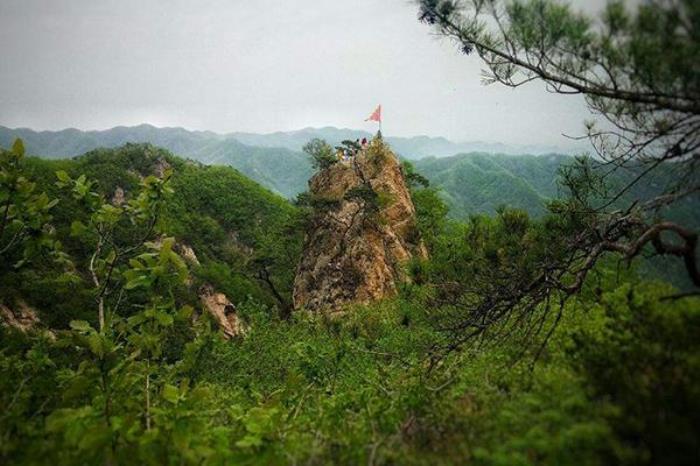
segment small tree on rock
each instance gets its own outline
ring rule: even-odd
[[[326,141],[315,137],[303,146],[302,150],[310,156],[313,169],[322,170],[334,165],[338,161],[334,154],[333,147],[329,145]]]

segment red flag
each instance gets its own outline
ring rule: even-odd
[[[381,105],[378,105],[376,109],[373,112],[365,121],[374,121],[381,122]]]

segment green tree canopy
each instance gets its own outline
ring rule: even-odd
[[[614,254],[628,262],[644,253],[680,257],[693,284],[700,288],[696,225],[680,224],[667,216],[672,206],[697,198],[700,187],[698,164],[700,160],[700,53],[700,6],[693,0],[654,0],[640,3],[634,12],[621,1],[610,1],[597,19],[575,11],[571,6],[556,0],[470,0],[419,0],[419,20],[432,26],[440,34],[453,40],[465,55],[477,54],[487,67],[482,80],[487,84],[498,83],[515,88],[535,80],[543,81],[551,93],[583,95],[591,113],[599,118],[585,123],[585,137],[593,144],[596,162],[583,158],[562,170],[560,184],[568,197],[548,206],[554,217],[545,222],[553,233],[550,246],[538,252],[536,273],[515,286],[519,293],[497,292],[478,313],[494,323],[510,315],[504,309],[535,309],[537,304],[579,293],[589,272],[605,255]],[[652,196],[641,198],[627,195],[636,184],[648,182],[650,175],[662,167],[674,172],[673,180]],[[624,169],[635,175],[625,184],[611,182],[611,173]]]
[[[314,138],[304,145],[302,150],[310,156],[313,169],[325,169],[337,162],[337,158],[334,155],[333,147],[328,144],[325,140]]]

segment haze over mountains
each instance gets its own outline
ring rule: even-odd
[[[374,136],[366,131],[330,127],[318,128],[307,128],[297,131],[262,134],[240,132],[225,134],[168,127],[160,128],[146,124],[132,127],[121,126],[101,131],[82,131],[74,128],[57,131],[37,131],[25,128],[14,129],[0,126],[0,146],[9,147],[17,136],[24,140],[28,153],[46,158],[63,158],[72,157],[100,147],[117,147],[129,142],[147,142],[166,149],[176,154],[210,165],[228,165],[237,169],[247,176],[286,198],[292,198],[307,188],[307,181],[313,172],[307,156],[301,152],[302,146],[312,138],[322,138],[335,146],[345,139],[354,140]],[[414,160],[430,157],[446,157],[461,153],[475,152],[509,154],[537,154],[563,152],[554,147],[513,146],[497,143],[475,142],[456,143],[441,137],[416,136],[408,138],[400,137],[385,138],[395,151],[404,158]],[[532,205],[532,198],[540,198],[536,191],[520,197],[526,205]]]
[[[431,156],[438,157],[448,157],[459,153],[478,152],[485,152],[515,155],[528,154],[537,155],[555,153],[571,154],[583,152],[583,148],[549,146],[545,145],[512,145],[500,143],[480,141],[455,142],[442,137],[417,136],[409,137],[397,137],[387,136],[386,140],[399,155],[407,159],[413,160]],[[346,139],[360,139],[364,137],[371,138],[373,134],[363,130],[343,129],[331,127],[307,128],[295,131],[262,134],[239,132],[230,133],[226,136],[234,138],[245,144],[267,147],[283,147],[295,150],[301,150],[302,146],[312,138],[321,138],[332,144],[336,144]]]
[[[34,152],[47,157],[59,157],[72,156],[97,147],[111,147],[128,142],[147,142],[167,148],[173,152],[186,154],[195,151],[204,145],[216,142],[235,140],[246,145],[270,148],[284,148],[295,151],[301,151],[303,145],[313,138],[322,138],[332,144],[337,144],[346,139],[370,138],[374,135],[367,131],[333,127],[307,128],[295,131],[269,133],[265,134],[242,132],[220,134],[208,131],[198,131],[175,127],[166,127],[160,128],[147,124],[129,127],[119,126],[105,130],[82,131],[73,128],[56,131],[37,131],[26,128],[11,128],[0,126],[0,142],[4,144],[11,138],[20,136],[24,139],[30,153]],[[512,145],[482,141],[454,142],[442,137],[417,136],[411,137],[389,137],[385,140],[403,157],[409,159],[417,159],[429,156],[442,157],[469,152],[488,152],[517,155],[521,154],[578,153],[585,149],[572,147],[566,148],[542,145]]]
[[[231,137],[209,132],[186,130],[182,128],[160,128],[144,124],[133,127],[122,126],[102,131],[82,131],[75,129],[67,129],[60,131],[36,131],[24,128],[16,129],[0,127],[0,146],[9,148],[16,137],[22,138],[29,154],[51,159],[73,157],[97,148],[114,148],[129,142],[148,143],[164,148],[175,154],[209,165],[228,165],[237,169],[247,176],[283,196],[289,198],[306,189],[306,182],[311,174],[311,167],[305,154],[282,147],[269,148],[246,145]]]

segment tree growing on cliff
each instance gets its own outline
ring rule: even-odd
[[[311,159],[312,168],[322,170],[329,167],[338,161],[336,157],[334,156],[333,147],[328,144],[324,139],[314,138],[304,145],[302,149],[305,153],[309,155]]]
[[[682,225],[665,218],[670,207],[697,197],[700,187],[700,66],[696,58],[700,53],[700,13],[697,2],[656,0],[640,4],[635,13],[628,10],[622,1],[610,1],[597,21],[556,0],[475,0],[460,2],[449,0],[419,0],[419,21],[431,25],[439,34],[453,40],[465,55],[477,54],[488,67],[482,78],[485,84],[498,83],[515,88],[532,81],[543,81],[551,93],[583,95],[590,110],[600,121],[586,122],[584,136],[593,144],[598,160],[582,159],[562,171],[561,183],[569,197],[549,207],[555,216],[549,224],[557,234],[552,245],[538,256],[537,272],[518,285],[519,295],[503,291],[478,306],[458,325],[480,334],[518,309],[532,311],[552,298],[564,298],[580,291],[588,274],[603,257],[611,253],[628,262],[644,253],[680,257],[695,288],[700,287],[700,273],[697,262],[697,225]],[[628,193],[635,184],[649,182],[661,165],[675,173],[674,179],[658,195],[645,199],[632,198]],[[613,187],[610,175],[621,168],[633,172],[632,182]]]

